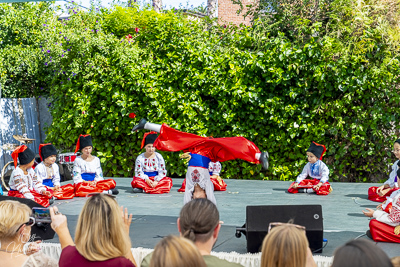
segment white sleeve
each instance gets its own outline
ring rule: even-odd
[[[393,201],[392,204],[392,208],[390,212],[391,213],[386,213],[385,211],[379,210],[374,211],[373,216],[375,218],[379,221],[387,224],[392,226],[396,226],[400,224],[400,195],[397,195]]]
[[[28,171],[28,175],[30,175],[32,180],[33,187],[35,191],[41,194],[43,190],[44,191],[47,191],[46,188],[40,180],[38,180],[36,173],[32,170],[30,171]]]
[[[81,164],[82,164],[81,159],[77,157],[74,162],[73,171],[73,176],[74,184],[76,184],[80,183],[84,181],[81,176],[82,171]]]
[[[19,168],[14,170],[13,171],[10,178],[10,185],[13,184],[15,188],[15,190],[17,190],[25,196],[25,198],[29,199],[34,200],[34,197],[30,192],[28,185],[25,181],[23,177],[23,173]]]
[[[98,181],[104,180],[101,166],[100,159],[96,157],[94,158],[96,167],[95,172],[95,179],[93,180]]]
[[[53,167],[54,175],[53,179],[52,180],[54,186],[60,186],[60,176],[59,167],[55,162],[52,167]]]
[[[321,176],[322,176],[320,180],[321,184],[322,183],[328,182],[329,178],[329,169],[325,163],[321,162],[322,163],[321,166],[322,167],[321,170]]]
[[[310,163],[307,163],[303,169],[302,173],[297,177],[296,182],[296,183],[300,183],[303,180],[309,176],[310,170]]]
[[[45,169],[45,167],[43,163],[38,164],[35,168],[35,170],[34,170],[37,176],[37,179],[41,181],[42,183],[43,181],[43,180],[47,178],[47,173]]]
[[[156,155],[158,163],[158,175],[155,177],[153,178],[157,181],[161,181],[160,180],[166,177],[167,173],[166,166],[165,167],[165,162],[161,154],[157,153]]]
[[[211,163],[213,164],[213,168],[212,173],[213,175],[217,175],[220,176],[220,174],[222,167],[220,162],[218,161],[216,162]]]
[[[142,154],[137,157],[135,165],[135,177],[140,178],[144,180],[148,179],[148,176],[145,174],[144,173],[143,168],[144,170],[144,165],[143,167],[144,162],[142,161],[143,157]]]
[[[397,167],[398,161],[396,161],[392,166],[392,172],[390,173],[389,178],[384,184],[384,185],[386,184],[390,186],[391,188],[396,187],[398,187],[398,182],[395,182],[395,179],[397,175],[397,173],[398,165]]]

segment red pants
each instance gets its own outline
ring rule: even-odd
[[[394,232],[394,227],[378,221],[376,219],[372,219],[369,224],[371,234],[374,241],[379,242],[383,242],[400,243],[400,235],[395,235]]]
[[[74,185],[70,184],[68,184],[66,185],[60,186],[59,190],[56,192],[52,189],[46,186],[48,191],[51,191],[56,199],[70,199],[74,198],[75,194],[75,190]]]
[[[172,179],[168,177],[164,177],[164,178],[160,180],[155,188],[150,187],[143,178],[134,177],[131,183],[132,188],[138,188],[143,189],[145,193],[154,194],[158,194],[169,193],[170,190],[173,184],[172,183]],[[149,177],[150,180],[154,181],[154,177]]]
[[[160,133],[153,145],[157,149],[163,151],[170,151],[175,152],[183,150],[185,152],[189,152],[207,157],[214,162],[219,161],[223,162],[229,160],[240,159],[257,164],[261,163],[256,158],[256,154],[261,153],[258,147],[252,142],[243,137],[210,138],[198,136],[194,134],[179,131],[170,127],[164,123],[161,127]]]
[[[386,201],[386,197],[390,196],[393,192],[399,189],[400,188],[394,188],[389,191],[384,195],[383,196],[379,196],[376,192],[376,191],[378,187],[374,186],[368,189],[368,199],[372,201],[381,202],[382,202]]]
[[[34,197],[34,201],[39,204],[45,207],[47,207],[50,205],[48,200],[52,198],[52,195],[49,197],[40,194],[33,190],[30,190],[31,193]],[[9,191],[8,194],[8,196],[21,198],[25,198],[25,196],[21,193],[18,191]]]
[[[221,179],[222,185],[219,182],[216,178],[210,178],[214,186],[214,191],[226,191],[227,184],[222,180]],[[178,189],[178,192],[185,192],[186,184],[186,180],[185,178],[180,189]]]
[[[104,191],[112,189],[116,187],[116,182],[112,179],[108,179],[106,180],[97,181],[95,186],[92,185],[90,181],[86,181],[76,184],[75,185],[75,196],[78,197],[87,197],[85,196],[91,193],[101,193]]]
[[[329,182],[324,182],[318,190],[316,190],[312,187],[316,185],[321,181],[317,179],[310,180],[312,179],[303,179],[299,184],[300,187],[301,185],[301,188],[313,188],[317,195],[327,195],[332,191],[332,187],[331,189]],[[289,193],[298,193],[298,189],[300,188],[292,188],[292,187],[295,182],[293,182],[290,186],[288,190]]]

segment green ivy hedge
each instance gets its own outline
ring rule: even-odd
[[[301,41],[288,38],[284,33],[270,34],[260,29],[260,24],[255,23],[253,27],[213,26],[202,21],[191,20],[173,11],[161,14],[148,10],[117,7],[111,10],[99,9],[88,13],[74,10],[70,20],[60,21],[48,15],[39,30],[38,42],[34,48],[40,53],[36,59],[41,73],[26,71],[38,80],[34,87],[44,82],[52,100],[51,111],[54,123],[48,128],[47,140],[67,151],[72,151],[79,134],[89,133],[93,136],[95,151],[100,158],[106,176],[132,177],[135,159],[139,153],[143,132],[131,133],[131,129],[143,116],[156,123],[166,123],[179,130],[212,137],[243,136],[254,142],[261,150],[270,152],[270,169],[265,173],[260,166],[241,161],[223,162],[223,178],[292,180],[299,174],[306,163],[305,152],[312,140],[327,145],[327,153],[324,159],[331,171],[333,181],[374,181],[387,178],[388,166],[394,159],[390,152],[399,129],[399,107],[400,97],[396,88],[399,83],[399,54],[369,32],[362,33],[362,42],[343,48],[343,39],[334,38],[318,23],[303,30]],[[171,177],[184,176],[186,168],[176,153],[162,153],[169,167]],[[138,116],[133,120],[128,117],[131,111]],[[23,4],[34,9],[39,6]],[[9,64],[3,62],[3,70]]]

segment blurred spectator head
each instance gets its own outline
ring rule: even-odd
[[[5,200],[0,202],[0,242],[8,242],[17,240],[23,242],[28,242],[30,238],[31,228],[34,222],[34,218],[30,217],[31,209],[26,205],[16,201],[9,200]]]

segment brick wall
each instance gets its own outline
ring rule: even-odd
[[[238,25],[242,23],[246,25],[250,25],[251,17],[252,16],[247,16],[245,20],[243,16],[246,13],[247,9],[246,5],[254,5],[255,1],[256,0],[242,0],[242,3],[244,7],[243,11],[239,14],[237,14],[237,10],[238,10],[240,6],[232,3],[232,0],[218,0],[218,21],[220,25],[232,23],[236,25]]]

